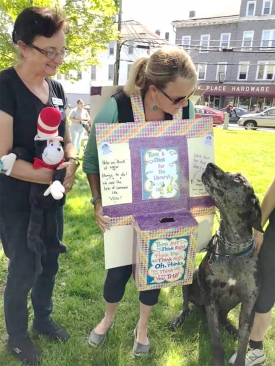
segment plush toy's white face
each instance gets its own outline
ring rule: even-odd
[[[44,150],[42,154],[42,159],[45,163],[49,165],[53,165],[58,164],[62,160],[64,156],[64,151],[61,142],[57,140],[51,139],[53,140],[47,140],[47,145]]]

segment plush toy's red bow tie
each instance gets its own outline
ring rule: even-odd
[[[39,169],[44,167],[45,168],[52,169],[56,169],[59,165],[65,161],[64,157],[59,163],[52,165],[50,165],[46,163],[42,160],[38,158],[34,158],[34,165],[33,163],[34,169]]]

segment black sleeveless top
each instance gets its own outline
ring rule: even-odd
[[[270,240],[274,243],[272,243],[275,247],[275,209],[274,209],[271,214],[269,218],[269,223],[265,231],[265,238],[266,236],[268,241]]]
[[[119,123],[122,123],[134,121],[134,119],[131,102],[130,97],[127,96],[124,92],[125,91],[121,91],[113,95],[113,96],[116,100],[118,108],[118,119]],[[185,119],[189,119],[189,102],[188,100],[188,105],[185,107],[183,107],[183,111],[182,118]],[[172,114],[165,113],[165,120],[172,120],[173,118]]]

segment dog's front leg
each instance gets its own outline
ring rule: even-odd
[[[189,289],[190,285],[184,285],[182,286],[182,290],[183,302],[182,309],[178,315],[174,318],[171,321],[169,326],[171,330],[174,330],[182,325],[184,318],[187,313],[189,309]]]
[[[251,301],[246,303],[242,303],[239,321],[238,341],[238,345],[237,356],[234,365],[237,366],[241,366],[245,365],[245,360],[246,352],[249,340],[249,337],[255,313],[254,308],[254,300],[251,304]]]
[[[213,361],[213,365],[216,366],[223,366],[224,364],[224,350],[221,341],[219,328],[218,313],[217,305],[216,304],[214,298],[212,298],[205,301],[206,305],[205,306],[207,316],[209,331],[210,331],[212,348]]]

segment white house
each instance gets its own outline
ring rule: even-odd
[[[92,66],[86,71],[83,72],[71,71],[72,76],[79,78],[74,83],[64,76],[66,75],[57,74],[55,78],[62,83],[65,90],[68,102],[72,108],[75,107],[78,99],[83,99],[85,104],[89,104],[91,86],[98,86],[113,85],[115,69],[116,53],[117,41],[111,41],[106,47],[106,51],[102,52],[98,57],[99,64]],[[152,32],[138,22],[132,20],[122,22],[121,29],[121,37],[119,42],[120,52],[119,85],[124,85],[127,79],[130,68],[137,57],[141,55],[149,55],[152,53],[162,45],[169,44],[167,40],[163,39],[157,34]]]

